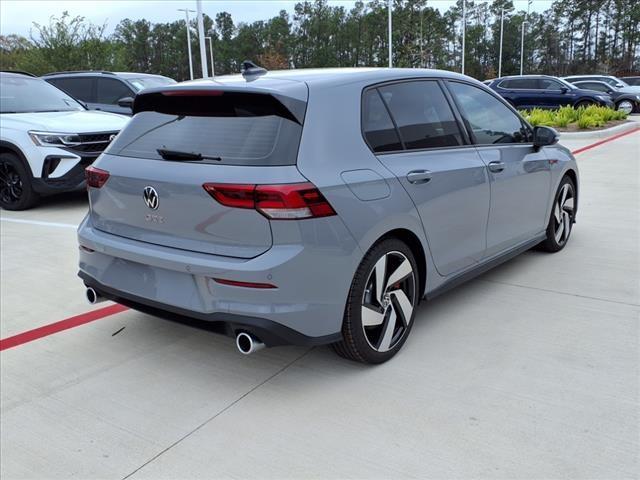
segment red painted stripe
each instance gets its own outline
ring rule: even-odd
[[[0,351],[24,344],[50,335],[88,323],[112,315],[128,310],[128,307],[119,304],[115,304],[88,312],[56,322],[0,340]]]
[[[596,147],[609,142],[617,139],[640,131],[640,127],[632,130],[615,135],[594,143],[578,149],[571,152],[575,155]]]

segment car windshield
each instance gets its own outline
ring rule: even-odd
[[[165,77],[150,77],[139,77],[128,79],[137,91],[139,91],[146,88],[157,87],[176,83],[176,81],[172,79]]]
[[[3,75],[0,78],[0,113],[17,113],[50,112],[84,110],[84,107],[71,97],[42,79],[23,76]]]

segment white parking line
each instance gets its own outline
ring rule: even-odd
[[[50,222],[33,220],[19,219],[12,218],[0,217],[0,220],[4,222],[18,223],[34,225],[47,226],[51,227],[64,228],[77,229],[78,225],[64,223]]]

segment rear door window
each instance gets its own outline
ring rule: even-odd
[[[500,88],[509,89],[520,89],[524,90],[537,89],[539,88],[538,84],[537,79],[531,78],[524,78],[522,79],[513,79],[503,80],[499,85]]]
[[[131,89],[120,80],[105,78],[97,78],[97,99],[96,103],[112,105],[117,105],[118,100],[127,97],[132,97],[136,94]]]
[[[451,147],[463,144],[462,134],[444,94],[437,81],[412,81],[408,82],[382,86],[378,89],[397,125],[401,140],[407,150],[417,149]]]
[[[86,102],[91,103],[95,102],[95,92],[94,87],[95,83],[95,79],[90,77],[78,77],[74,78],[60,78],[48,79],[49,82],[69,95],[76,99]]]
[[[292,165],[296,163],[302,127],[299,119],[272,95],[224,92],[220,91],[215,94],[184,96],[165,96],[161,93],[145,94],[137,96],[133,118],[109,147],[106,152],[117,155],[144,159],[165,160],[161,151],[166,151],[200,155],[206,157],[203,161],[187,160],[202,163],[217,163],[231,165],[264,166]],[[305,103],[296,100],[290,102]]]

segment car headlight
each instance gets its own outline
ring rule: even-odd
[[[75,134],[34,131],[29,131],[29,135],[34,143],[39,146],[59,146],[57,147],[74,146],[81,143],[79,136]]]

